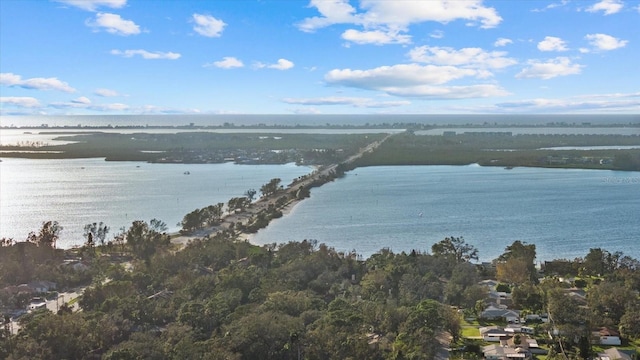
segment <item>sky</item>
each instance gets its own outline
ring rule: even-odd
[[[640,0],[520,0],[276,0],[157,1],[147,0],[4,0],[0,1],[0,115],[187,114],[626,114],[640,114]]]

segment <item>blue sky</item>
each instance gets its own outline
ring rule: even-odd
[[[640,113],[640,1],[618,0],[483,1],[479,0],[279,0],[159,1],[143,0],[4,0],[0,2],[0,115],[61,114],[316,114],[578,113]]]

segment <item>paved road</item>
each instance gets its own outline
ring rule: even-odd
[[[182,246],[184,246],[191,240],[197,238],[201,238],[207,235],[212,236],[221,231],[228,229],[230,225],[239,222],[245,223],[259,212],[268,208],[269,204],[275,204],[277,198],[282,197],[281,192],[272,196],[260,198],[242,213],[230,213],[223,217],[221,224],[215,227],[186,236],[181,236],[171,239],[172,243]],[[333,165],[324,166],[310,174],[302,180],[294,183],[284,190],[288,194],[294,193],[301,187],[306,186],[323,177],[328,176],[337,168],[338,164],[331,164]],[[372,152],[383,143],[390,138],[394,134],[389,134],[382,139],[373,142],[362,148],[355,154],[346,159],[342,164],[350,164],[363,156],[364,154]]]

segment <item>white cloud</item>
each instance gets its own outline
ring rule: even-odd
[[[44,90],[57,90],[70,93],[77,91],[65,82],[63,82],[56,78],[38,78],[22,79],[21,76],[11,73],[0,73],[0,85],[13,86],[27,89]]]
[[[352,29],[348,29],[342,34],[342,38],[348,41],[358,44],[372,44],[376,45],[393,44],[406,44],[411,42],[411,36],[399,34],[399,31],[384,31],[380,30],[362,31]]]
[[[406,43],[410,41],[410,36],[405,34],[411,24],[433,21],[445,23],[461,19],[466,20],[483,28],[492,28],[498,25],[502,19],[493,8],[482,6],[482,0],[447,0],[413,1],[360,0],[360,12],[349,4],[349,0],[311,0],[309,6],[317,9],[321,16],[307,18],[298,24],[299,29],[306,32],[312,32],[322,28],[336,24],[349,24],[363,26],[362,30],[353,30],[343,33],[343,38],[354,39],[354,43],[362,44],[375,43],[373,44]],[[364,41],[372,37],[375,41]]]
[[[120,95],[117,91],[108,89],[101,88],[94,90],[94,94],[98,96],[105,97],[115,97]]]
[[[565,41],[560,38],[551,36],[546,36],[543,40],[538,43],[537,48],[541,51],[567,51],[568,49],[566,45]]]
[[[439,85],[454,80],[469,76],[474,76],[478,74],[477,70],[460,68],[452,66],[442,66],[411,64],[398,64],[400,65],[384,66],[367,70],[335,69],[330,71],[325,75],[325,79],[328,83],[352,87],[368,89],[384,89],[390,87],[399,87],[426,84]]]
[[[40,103],[36,98],[30,97],[0,97],[0,103],[19,107],[28,108],[35,108],[40,107]]]
[[[488,52],[480,48],[463,48],[458,50],[447,47],[438,47],[422,46],[412,49],[408,54],[411,60],[415,62],[428,63],[439,65],[464,66],[470,68],[476,68],[485,69],[483,68],[497,69],[507,67],[518,63],[515,59],[506,57],[506,52],[498,51],[494,51]]]
[[[586,11],[590,12],[594,12],[603,11],[605,15],[609,15],[614,14],[620,11],[624,7],[623,3],[619,0],[601,0],[601,1],[587,8]]]
[[[561,0],[561,2],[559,3],[554,3],[550,4],[545,7],[541,9],[534,9],[531,11],[536,12],[542,12],[547,10],[552,9],[559,7],[566,6],[564,5],[568,4],[569,0]]]
[[[436,99],[457,99],[494,97],[511,95],[511,94],[497,85],[489,84],[484,84],[480,85],[456,86],[437,86],[423,85],[407,87],[391,87],[384,90],[389,94],[397,96],[418,97],[422,97]]]
[[[506,38],[498,38],[494,44],[495,47],[502,47],[512,43],[514,42],[510,39]]]
[[[134,50],[125,50],[123,51],[114,49],[109,52],[113,55],[118,55],[123,57],[130,58],[136,55],[140,56],[144,59],[164,59],[175,60],[180,58],[182,54],[170,52],[151,52],[144,50],[140,49]]]
[[[91,104],[91,100],[88,98],[83,96],[78,98],[77,98],[71,101],[73,103],[86,105]]]
[[[384,66],[367,70],[335,69],[328,72],[325,76],[325,81],[329,84],[370,90],[381,91],[393,96],[423,97],[447,99],[460,98],[471,98],[508,95],[506,91],[496,85],[488,84],[461,86],[440,86],[446,83],[466,77],[476,77],[481,78],[486,76],[486,71],[452,66],[445,66],[410,64],[401,64],[390,66]]]
[[[48,104],[48,107],[58,109],[82,109],[103,112],[122,111],[129,110],[130,106],[126,104],[120,103],[98,104],[92,104],[90,100],[86,98],[80,98],[76,99],[69,102],[55,102]]]
[[[120,15],[108,13],[98,13],[93,21],[87,20],[86,25],[94,28],[98,31],[102,29],[109,33],[124,36],[140,34],[140,27],[133,22],[134,21],[122,19]]]
[[[275,64],[266,64],[259,62],[255,63],[254,66],[256,68],[267,68],[279,70],[287,70],[292,68],[295,66],[294,63],[286,59],[285,59],[280,58]]]
[[[214,63],[208,63],[203,66],[206,67],[212,67],[212,66],[225,69],[240,68],[244,67],[244,63],[240,60],[234,57],[224,57],[223,60],[212,62]]]
[[[217,19],[212,16],[208,15],[199,14],[195,13],[197,14],[193,14],[192,18],[196,25],[193,27],[194,31],[203,36],[208,37],[220,37],[222,33],[224,28],[227,24],[221,20]]]
[[[431,38],[440,39],[444,37],[444,32],[441,30],[436,30],[429,34],[429,35]]]
[[[346,105],[361,108],[383,108],[403,106],[411,104],[411,102],[405,100],[395,101],[376,101],[370,98],[356,97],[322,97],[318,98],[286,98],[281,101],[289,104],[308,105]]]
[[[552,98],[554,99],[542,98],[530,99],[494,104],[498,110],[505,110],[511,112],[528,112],[526,113],[539,112],[574,113],[584,111],[593,112],[594,110],[607,111],[622,111],[627,112],[640,110],[640,93],[631,93],[627,94],[601,94],[577,96],[566,98]]]
[[[589,34],[585,36],[585,40],[586,39],[590,41],[588,42],[598,50],[607,51],[625,47],[628,42],[627,40],[621,40],[609,35],[603,34],[597,33],[599,34]]]
[[[348,0],[311,0],[309,6],[310,7],[315,7],[322,16],[304,19],[298,26],[300,30],[307,32],[312,32],[318,29],[335,24],[346,23],[356,23],[356,9],[351,6],[348,2]]]
[[[585,66],[578,64],[572,64],[570,59],[566,57],[557,57],[557,58],[549,60],[545,62],[540,62],[536,60],[532,60],[528,62],[529,67],[526,68],[516,75],[516,78],[539,78],[545,80],[560,76],[580,74],[582,69]]]
[[[84,10],[91,11],[97,11],[95,10],[100,7],[119,8],[123,8],[126,4],[127,0],[56,0],[56,1],[79,8]]]

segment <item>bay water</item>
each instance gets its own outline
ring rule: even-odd
[[[312,190],[312,197],[295,206],[287,216],[276,220],[253,236],[252,241],[258,244],[315,239],[341,251],[354,251],[367,257],[383,248],[389,248],[395,252],[416,250],[430,251],[432,245],[446,237],[463,237],[466,242],[478,248],[480,261],[491,261],[504,252],[506,247],[517,240],[536,245],[538,261],[584,257],[591,248],[602,248],[612,252],[619,251],[640,260],[640,172],[564,169],[483,167],[471,166],[389,166],[357,168],[342,178]]]
[[[106,239],[109,239],[123,227],[128,228],[135,219],[148,221],[154,218],[164,221],[172,233],[179,230],[178,222],[191,211],[221,202],[226,203],[231,197],[240,197],[249,189],[259,190],[261,186],[274,178],[280,178],[285,186],[295,178],[309,173],[314,169],[293,164],[279,165],[237,165],[232,163],[216,164],[153,164],[141,162],[108,162],[99,158],[81,159],[45,160],[2,158],[0,164],[0,237],[12,238],[17,241],[24,241],[31,230],[37,232],[45,221],[58,221],[63,228],[57,247],[67,248],[84,243],[84,225],[95,222],[103,222],[112,229]]]

